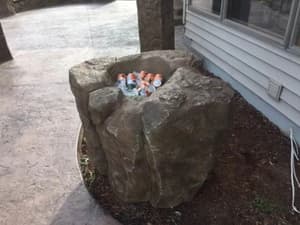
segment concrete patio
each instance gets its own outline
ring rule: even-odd
[[[139,52],[139,44],[135,1],[116,1],[111,3],[92,5],[77,5],[29,11],[1,20],[14,60],[0,65],[0,150],[1,154],[0,165],[0,225],[7,225],[112,225],[118,223],[103,211],[88,194],[81,179],[76,159],[76,142],[80,123],[68,82],[68,68],[89,58],[104,56],[120,56]],[[179,38],[177,42],[181,43],[181,29],[178,29]]]

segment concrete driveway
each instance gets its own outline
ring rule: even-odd
[[[88,194],[82,183],[76,159],[76,140],[80,123],[68,82],[68,70],[71,66],[89,58],[109,55],[114,56],[137,53],[139,49],[136,9],[135,1],[116,1],[111,3],[94,5],[77,5],[31,11],[23,13],[1,20],[10,47],[15,60],[4,64],[0,65],[0,213],[0,225],[107,225],[118,224],[98,206]]]

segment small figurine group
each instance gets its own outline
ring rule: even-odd
[[[117,85],[122,91],[124,95],[129,96],[150,96],[158,88],[162,85],[163,79],[162,75],[158,74],[148,73],[144,71],[139,72],[141,73],[136,72],[130,73],[127,75],[123,73],[118,74],[118,78]]]

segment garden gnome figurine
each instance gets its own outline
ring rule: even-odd
[[[139,31],[141,51],[162,50],[174,49],[174,27],[173,4],[174,6],[173,0],[137,0],[138,15]]]

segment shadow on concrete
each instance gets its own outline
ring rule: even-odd
[[[68,195],[65,200],[62,207],[58,211],[54,218],[50,224],[51,225],[120,225],[120,223],[113,219],[109,214],[105,213],[101,207],[97,203],[89,194],[86,189],[83,183],[80,183],[75,190]]]

